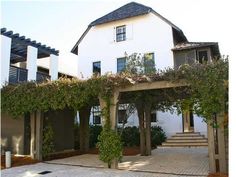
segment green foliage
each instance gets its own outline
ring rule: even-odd
[[[43,129],[42,145],[42,154],[43,158],[47,157],[50,153],[54,152],[54,142],[53,144],[54,139],[54,135],[52,127],[50,124],[47,124]]]
[[[184,77],[190,87],[189,88],[191,96],[183,100],[179,100],[177,103],[177,107],[180,109],[191,107],[196,114],[201,116],[206,119],[204,121],[212,120],[213,114],[218,114],[222,112],[227,112],[228,110],[227,106],[228,102],[228,59],[223,59],[221,60],[213,61],[212,63],[204,64],[196,64],[192,66],[187,65],[182,67],[181,70],[184,74]]]
[[[102,131],[102,126],[94,125],[90,125],[89,130],[90,134],[89,143],[90,148],[96,147],[96,145],[98,142],[98,137]]]
[[[125,72],[132,74],[142,75],[145,74],[155,74],[156,72],[154,59],[152,55],[150,54],[145,54],[143,55],[139,53],[133,53],[132,55],[128,56],[126,56],[126,65]]]
[[[161,145],[164,141],[165,143],[166,138],[167,138],[164,131],[163,130],[160,126],[152,126],[151,129],[151,144],[153,148],[155,148],[159,145]]]
[[[10,85],[6,86],[2,89],[2,100],[1,104],[3,112],[7,112],[13,116],[16,117],[25,113],[29,112],[33,112],[39,110],[45,112],[49,110],[63,109],[66,107],[78,110],[83,106],[89,104],[96,102],[99,90],[99,79],[92,78],[86,81],[83,81],[75,79],[71,79],[61,78],[60,80],[54,81],[50,81],[43,83],[39,84],[32,82],[23,83],[14,85]]]
[[[140,138],[139,128],[134,126],[132,127],[126,127],[122,130],[120,127],[117,131],[121,133],[121,140],[125,148],[126,147],[130,147],[139,146],[140,144]],[[166,136],[164,131],[163,130],[160,126],[152,126],[151,129],[151,139],[152,147],[154,148],[161,144],[166,140]]]
[[[119,133],[121,133],[121,140],[124,146],[126,147],[130,147],[139,146],[140,144],[140,135],[138,127],[132,126],[134,127],[125,127],[124,129],[120,128],[118,130]]]
[[[111,164],[114,159],[116,159],[120,160],[122,156],[122,145],[120,137],[114,130],[110,129],[103,129],[101,133],[98,138],[99,142],[98,141],[97,145],[99,149],[99,159],[108,164],[108,168],[111,168]]]
[[[205,64],[184,65],[177,69],[173,69],[169,68],[165,70],[154,73],[152,72],[148,75],[141,75],[145,67],[138,67],[135,69],[136,66],[142,66],[143,57],[133,53],[134,56],[130,56],[130,63],[127,64],[127,72],[116,75],[109,74],[99,77],[93,77],[87,80],[67,79],[63,78],[56,81],[50,81],[39,84],[32,82],[6,86],[1,89],[1,107],[2,111],[10,114],[15,117],[39,110],[45,112],[49,110],[63,109],[66,107],[77,110],[86,105],[92,105],[98,102],[98,96],[100,95],[110,105],[109,100],[112,95],[115,88],[122,87],[138,83],[160,81],[170,81],[175,83],[182,82],[186,84],[186,87],[166,89],[161,89],[154,91],[147,91],[128,93],[122,93],[123,97],[124,98],[131,103],[142,103],[147,102],[151,104],[152,109],[167,110],[171,110],[175,106],[180,111],[192,106],[195,113],[205,118],[206,121],[211,120],[214,113],[227,112],[228,102],[228,59],[221,59]],[[103,111],[107,118],[109,109],[103,110]],[[109,118],[105,119],[108,121],[106,125],[109,127]]]

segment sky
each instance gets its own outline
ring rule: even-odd
[[[32,39],[57,49],[60,51],[59,64],[59,71],[73,75],[77,75],[77,56],[71,53],[70,51],[76,42],[85,30],[89,23],[102,16],[131,1],[123,0],[105,0],[101,1],[95,0],[82,0],[72,1],[68,0],[60,1],[9,1],[1,1],[1,26]],[[232,36],[228,35],[234,30],[229,26],[232,26],[232,22],[229,17],[232,17],[233,7],[232,1],[208,0],[138,0],[134,1],[151,7],[156,11],[182,29],[189,41],[214,42],[219,42],[220,52],[224,55],[232,55],[233,51],[233,47],[229,41],[232,40]],[[39,62],[40,65],[48,66],[48,60],[44,59]]]

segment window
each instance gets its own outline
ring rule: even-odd
[[[118,110],[118,123],[121,124],[124,122],[125,123],[127,123],[123,121],[125,121],[126,111],[127,110]]]
[[[148,53],[144,54],[144,65],[145,73],[152,73],[156,71],[155,66],[154,53]]]
[[[92,109],[93,120],[93,124],[97,125],[95,124],[101,124],[101,115],[100,106],[94,106]]]
[[[101,74],[101,62],[99,61],[97,62],[93,62],[93,73],[96,74],[102,75]]]
[[[157,111],[151,113],[151,122],[157,122],[156,116],[156,112]]]
[[[124,25],[125,26],[120,26],[116,27],[116,42],[125,41],[126,39],[126,26]]]
[[[208,54],[207,50],[202,50],[204,51],[198,51],[198,62],[202,64],[205,63],[207,63],[208,59]]]
[[[125,57],[123,58],[118,58],[117,61],[117,71],[118,73],[124,71],[125,69],[126,62],[126,58]]]

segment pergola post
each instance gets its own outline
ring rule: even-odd
[[[37,63],[38,49],[34,47],[30,46],[27,46],[27,65],[26,65],[28,72],[27,80],[30,81],[34,81],[36,80],[37,68]]]
[[[11,43],[12,39],[6,36],[2,35],[1,36],[1,81],[0,88],[7,82],[9,81],[9,77],[10,61],[11,45]]]
[[[40,111],[35,111],[37,112],[32,113],[30,117],[31,131],[31,139],[30,154],[33,159],[42,160],[42,145],[43,127],[43,119],[42,115]]]
[[[146,102],[144,112],[145,120],[145,124],[146,132],[145,130],[146,140],[146,154],[144,154],[148,156],[151,155],[151,105],[147,103]]]
[[[217,122],[218,127],[212,127],[208,121],[208,144],[209,162],[209,168],[211,173],[219,172],[223,173],[227,173],[226,160],[225,138],[224,133],[224,113],[222,113],[217,115],[214,120],[216,124]]]
[[[58,78],[58,56],[57,56],[53,54],[51,54],[50,57],[50,64],[49,75],[51,76],[51,80],[57,80]]]
[[[113,94],[112,98],[110,100],[110,119],[111,129],[116,130],[117,130],[117,114],[118,106],[119,96],[119,92],[115,91]],[[101,109],[102,111],[105,107],[106,109],[107,104],[105,100],[100,96],[99,95],[99,100]],[[112,161],[111,168],[116,169],[118,168],[118,159],[116,159]],[[105,119],[106,118],[102,117],[102,126],[106,125],[105,124]]]
[[[190,113],[187,109],[187,111],[185,110],[181,111],[183,112],[183,127],[184,125],[183,130],[185,132],[190,132]]]
[[[80,125],[79,131],[80,131],[79,135],[80,133],[80,151],[83,152],[88,152],[89,148],[89,121],[91,108],[90,106],[87,106],[83,107],[83,108],[79,110],[79,117],[80,121],[78,122],[80,122],[79,127]]]

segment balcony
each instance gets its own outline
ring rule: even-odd
[[[27,81],[28,71],[27,69],[17,67],[13,66],[10,66],[9,77],[9,83],[16,83],[25,82]]]
[[[9,77],[9,83],[13,84],[18,83],[25,82],[27,81],[28,71],[28,70],[24,68],[20,68],[15,66],[10,66]],[[48,79],[49,80],[50,80],[51,76],[47,74],[42,72],[37,72],[36,77],[36,81],[38,82],[42,82]]]
[[[42,82],[46,80],[50,80],[51,78],[51,76],[45,73],[41,72],[37,72],[36,77],[36,81],[38,82]]]

